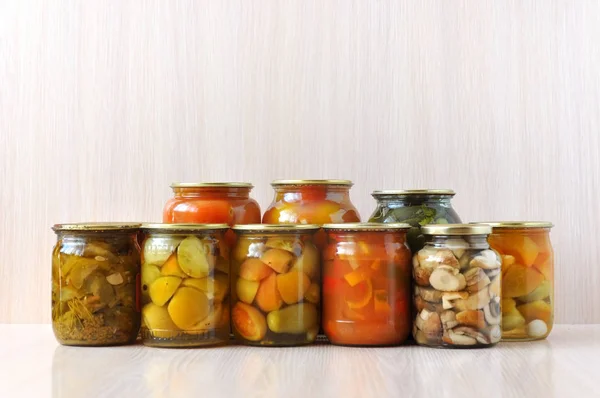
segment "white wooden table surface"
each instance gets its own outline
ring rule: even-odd
[[[600,325],[558,325],[547,340],[533,343],[502,343],[492,349],[461,350],[433,349],[411,346],[388,348],[350,348],[322,345],[294,348],[254,348],[237,346],[203,349],[154,349],[141,346],[102,348],[86,348],[64,347],[56,343],[49,325],[0,325],[0,397],[109,397],[113,398],[160,397],[324,397],[476,397],[600,397]]]

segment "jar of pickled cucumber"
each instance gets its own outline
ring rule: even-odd
[[[451,199],[455,196],[455,192],[451,190],[433,189],[414,189],[410,190],[386,190],[374,191],[372,195],[378,203],[368,222],[387,223],[409,223],[412,227],[408,234],[408,243],[411,250],[414,254],[422,248],[425,242],[425,238],[421,232],[420,227],[427,224],[438,224],[461,223],[461,219],[452,206]]]
[[[145,345],[159,347],[192,347],[224,344],[229,340],[230,332],[229,316],[230,312],[229,287],[229,250],[224,241],[224,235],[229,229],[228,224],[142,224],[142,230],[145,236],[142,252],[141,294],[142,298],[142,340]]]
[[[376,346],[396,345],[404,342],[411,332],[412,325],[411,308],[411,253],[406,242],[406,235],[411,225],[401,224],[348,223],[344,224],[325,224],[323,227],[329,239],[323,254],[323,328],[330,343],[343,345]]]
[[[54,333],[59,343],[64,345],[87,346],[101,346],[130,344],[136,340],[140,326],[139,299],[137,285],[140,269],[140,250],[137,239],[140,224],[116,223],[89,223],[87,224],[57,224],[52,228],[58,236],[52,258],[52,322]]]
[[[502,271],[503,279],[502,292],[503,296],[502,305],[502,339],[507,340],[529,341],[546,338],[553,327],[554,307],[554,256],[549,234],[553,225],[549,222],[485,222],[494,228],[489,238],[490,246],[501,254],[502,262]]]
[[[232,253],[232,310],[231,317],[234,335],[237,341],[248,345],[283,346],[304,345],[314,342],[318,334],[320,323],[320,253],[313,241],[313,236],[320,226],[311,224],[297,225],[254,224],[233,226],[238,238]]]
[[[426,245],[413,256],[413,267],[415,320],[413,326],[413,336],[416,342],[421,345],[455,348],[488,347],[496,344],[501,338],[501,315],[502,285],[501,260],[499,254],[489,247],[487,240],[492,228],[488,225],[474,224],[449,224],[447,225],[428,225],[421,227],[426,239]]]

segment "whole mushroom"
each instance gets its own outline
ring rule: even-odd
[[[473,345],[477,344],[477,340],[474,338],[467,335],[455,333],[451,328],[444,334],[443,339],[444,342],[451,345]]]
[[[455,304],[456,301],[461,300],[466,300],[469,296],[470,295],[466,292],[447,292],[442,294],[442,308],[445,309],[449,309],[454,308]]]
[[[414,304],[418,312],[423,311],[421,310],[426,309],[430,311],[438,312],[441,308],[440,304],[439,303],[435,303],[429,302],[425,300],[419,295],[415,295],[413,298]]]
[[[500,302],[500,297],[496,297],[491,299],[489,304],[483,308],[484,313],[486,322],[490,325],[500,325],[502,318]]]
[[[486,326],[486,322],[484,312],[480,310],[466,310],[460,312],[456,314],[456,318],[457,322],[461,325],[468,326],[478,329],[482,329]]]
[[[486,270],[490,270],[500,268],[501,264],[497,255],[493,250],[486,249],[482,251],[475,257],[471,260],[470,265],[472,267],[478,267]]]
[[[482,333],[475,329],[471,327],[461,326],[457,327],[452,330],[457,334],[460,334],[468,336],[475,339],[477,341],[482,344],[490,344],[490,340]]]
[[[483,269],[477,267],[475,268],[471,268],[467,271],[464,274],[466,281],[467,285],[467,289],[470,293],[474,293],[484,288],[490,284],[490,280],[488,276]]]
[[[452,251],[448,249],[442,249],[422,248],[417,254],[418,261],[420,267],[428,269],[433,270],[439,266],[444,265],[448,266],[459,269],[459,264],[457,259],[454,255]]]
[[[444,330],[446,331],[453,328],[458,325],[458,323],[456,319],[456,315],[455,311],[447,310],[442,312],[440,317],[442,324]]]
[[[463,274],[458,273],[458,269],[447,266],[440,266],[433,271],[429,279],[429,283],[437,290],[444,291],[459,291],[465,288],[466,284],[466,280]]]
[[[488,304],[490,300],[489,291],[488,289],[483,289],[478,292],[474,294],[469,295],[468,299],[462,300],[457,300],[454,302],[454,306],[458,311],[471,310],[476,310],[484,308]]]
[[[416,327],[423,332],[426,336],[436,336],[441,334],[442,328],[440,316],[437,312],[432,312],[425,309],[420,312],[416,318],[415,323]]]
[[[421,287],[415,286],[415,291],[422,299],[432,303],[440,303],[442,302],[442,298],[443,292],[435,290],[436,289],[431,288]]]

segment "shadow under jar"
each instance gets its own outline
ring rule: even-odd
[[[64,345],[87,346],[104,346],[129,344],[135,342],[140,326],[140,314],[138,304],[137,280],[140,272],[140,250],[137,239],[140,224],[102,223],[88,224],[57,224],[53,228],[57,235],[57,242],[54,247],[52,259],[52,322],[54,333],[59,343]]]
[[[388,190],[374,191],[372,195],[378,203],[368,222],[385,223],[409,223],[412,227],[408,234],[408,244],[414,254],[422,248],[425,242],[425,238],[421,232],[420,227],[427,224],[443,224],[462,223],[461,219],[452,206],[451,200],[455,195],[455,191],[436,189],[429,190],[414,189],[410,190]]]
[[[437,347],[459,348],[490,347],[501,340],[501,261],[499,255],[489,247],[487,240],[492,228],[487,225],[463,224],[450,224],[448,225],[428,225],[421,227],[426,239],[426,245],[413,256],[413,266],[415,319],[413,327],[413,335],[416,342],[421,345]]]
[[[142,274],[141,281],[142,303],[142,341],[145,345],[159,347],[194,347],[224,344],[229,340],[230,332],[229,314],[230,308],[229,250],[224,241],[224,234],[230,227],[226,224],[142,224],[142,230],[145,235],[142,253]]]
[[[233,226],[238,238],[232,253],[232,289],[233,303],[231,316],[233,333],[237,341],[249,345],[272,346],[293,346],[313,343],[317,336],[320,324],[320,253],[313,241],[313,236],[319,229],[319,225],[288,225],[257,224]]]
[[[502,339],[507,340],[526,341],[543,339],[548,336],[553,326],[554,308],[554,255],[549,234],[553,225],[549,222],[484,222],[492,226],[493,230],[489,238],[489,243],[492,248],[500,253],[502,260],[502,273],[503,277],[502,292],[503,297],[502,304]]]
[[[411,300],[411,254],[406,241],[406,234],[411,225],[402,224],[346,223],[348,224],[327,224],[323,226],[328,238],[328,242],[323,253],[323,314],[322,321],[324,332],[331,343],[340,345],[381,346],[396,345],[404,342],[411,332],[412,321],[410,304]]]

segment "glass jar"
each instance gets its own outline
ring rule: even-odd
[[[64,345],[85,346],[101,346],[129,344],[135,342],[140,326],[140,318],[137,283],[140,269],[140,250],[137,239],[140,224],[93,223],[89,224],[56,224],[53,228],[57,235],[57,242],[54,247],[52,259],[52,322],[54,333],[59,343]]]
[[[258,203],[249,196],[254,185],[247,183],[214,182],[216,183],[173,183],[171,187],[174,193],[174,197],[168,200],[163,211],[163,223],[225,223],[229,225],[257,223],[261,223],[261,211]],[[226,235],[227,242],[232,245],[236,235],[229,231]]]
[[[410,307],[411,299],[411,254],[406,241],[406,235],[411,225],[402,224],[346,223],[348,224],[325,224],[323,228],[327,234],[328,240],[323,256],[323,327],[325,334],[331,343],[343,345],[381,346],[401,344],[411,333],[412,320]]]
[[[554,305],[554,256],[549,234],[553,225],[549,222],[485,222],[493,227],[493,231],[489,238],[490,246],[501,254],[502,262],[502,272],[503,278],[502,293],[503,339],[525,341],[543,339],[547,337],[553,327]]]
[[[314,224],[360,222],[360,216],[350,199],[349,191],[353,184],[348,180],[275,180],[271,184],[275,191],[275,197],[262,218],[262,223],[277,224]],[[317,245],[322,249],[326,239],[325,234],[321,231],[315,237]]]
[[[229,249],[223,237],[229,226],[225,224],[142,224],[142,230],[146,233],[142,253],[142,275],[141,282],[142,304],[142,340],[145,345],[157,347],[193,347],[223,344],[229,340],[230,332],[229,316],[230,312],[229,290]]]
[[[313,235],[319,229],[319,225],[288,225],[257,224],[233,226],[233,230],[239,235],[232,254],[232,299],[233,305],[231,314],[233,334],[239,342],[250,345],[285,346],[310,344],[316,339],[320,324],[320,253],[313,241]]]
[[[422,248],[425,242],[425,238],[420,231],[420,227],[427,224],[437,224],[462,223],[461,219],[451,205],[451,200],[455,193],[451,190],[390,190],[374,191],[372,195],[378,203],[368,222],[387,223],[408,223],[413,227],[408,234],[408,243],[411,250],[414,254]]]
[[[413,256],[413,266],[415,321],[413,327],[413,337],[419,345],[457,348],[488,347],[497,343],[501,337],[501,260],[499,255],[489,247],[487,240],[492,228],[487,225],[450,224],[448,225],[427,225],[422,227],[422,231],[426,238],[426,245]]]

